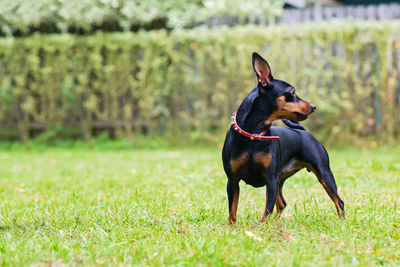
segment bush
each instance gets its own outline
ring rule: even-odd
[[[172,28],[188,26],[203,21],[212,16],[232,15],[241,18],[250,15],[257,15],[266,18],[277,16],[282,12],[283,0],[259,0],[255,1],[235,0],[159,0],[66,0],[37,0],[33,1],[19,0],[0,0],[0,32],[4,35],[25,35],[33,32],[52,33],[59,32],[89,33],[97,30],[108,31],[134,31],[140,28],[152,29],[157,28]]]
[[[177,136],[181,135],[193,139],[220,140],[223,136],[220,130],[228,128],[230,116],[256,82],[251,65],[251,52],[258,51],[268,59],[275,77],[292,83],[301,97],[317,105],[317,111],[304,123],[321,141],[334,143],[355,142],[366,137],[374,136],[390,142],[399,137],[400,130],[399,111],[398,67],[400,63],[400,22],[351,22],[347,21],[308,25],[269,27],[246,27],[210,29],[201,28],[193,30],[158,31],[133,33],[97,34],[88,36],[60,35],[37,35],[25,38],[4,38],[0,40],[0,116],[2,140],[20,138],[27,140],[39,132],[46,132],[52,138],[68,138],[73,137],[89,139],[98,132],[108,130],[114,136],[130,136],[133,131],[151,134]]]

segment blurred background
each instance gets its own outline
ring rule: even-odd
[[[372,147],[382,144],[394,145],[400,139],[400,5],[397,1],[325,0],[132,0],[0,0],[0,140],[3,144],[41,142],[50,145],[61,142],[77,141],[89,142],[100,139],[128,140],[129,144],[141,144],[142,140],[159,140],[166,145],[221,144],[230,123],[230,116],[257,82],[251,66],[251,53],[256,50],[268,60],[275,78],[287,81],[295,87],[299,96],[317,105],[317,111],[304,124],[323,144],[342,146],[356,145]]]

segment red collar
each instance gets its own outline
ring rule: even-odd
[[[241,134],[242,135],[253,140],[277,140],[281,138],[278,136],[266,136],[264,135],[268,132],[266,131],[265,131],[259,134],[251,134],[241,129],[237,123],[236,118],[236,112],[234,112],[231,118],[232,118],[232,125],[234,126],[234,130]]]

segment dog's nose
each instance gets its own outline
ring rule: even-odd
[[[316,108],[316,106],[312,104],[310,104],[311,108],[311,112],[313,112]]]

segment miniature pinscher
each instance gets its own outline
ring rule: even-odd
[[[334,203],[340,218],[344,219],[344,203],[338,195],[336,183],[329,165],[329,159],[326,149],[298,122],[304,120],[317,108],[296,95],[295,88],[285,81],[274,79],[268,62],[257,53],[253,53],[252,58],[253,67],[257,78],[257,86],[249,93],[233,116],[233,122],[227,133],[222,153],[223,165],[228,179],[227,184],[227,191],[229,207],[229,224],[237,222],[237,212],[240,190],[239,185],[240,179],[254,187],[261,187],[266,185],[266,202],[265,209],[261,222],[265,221],[266,217],[272,213],[275,203],[279,215],[286,206],[286,202],[283,196],[282,190],[285,180],[303,168],[314,173]],[[281,127],[271,126],[272,121],[281,119],[289,127]]]

